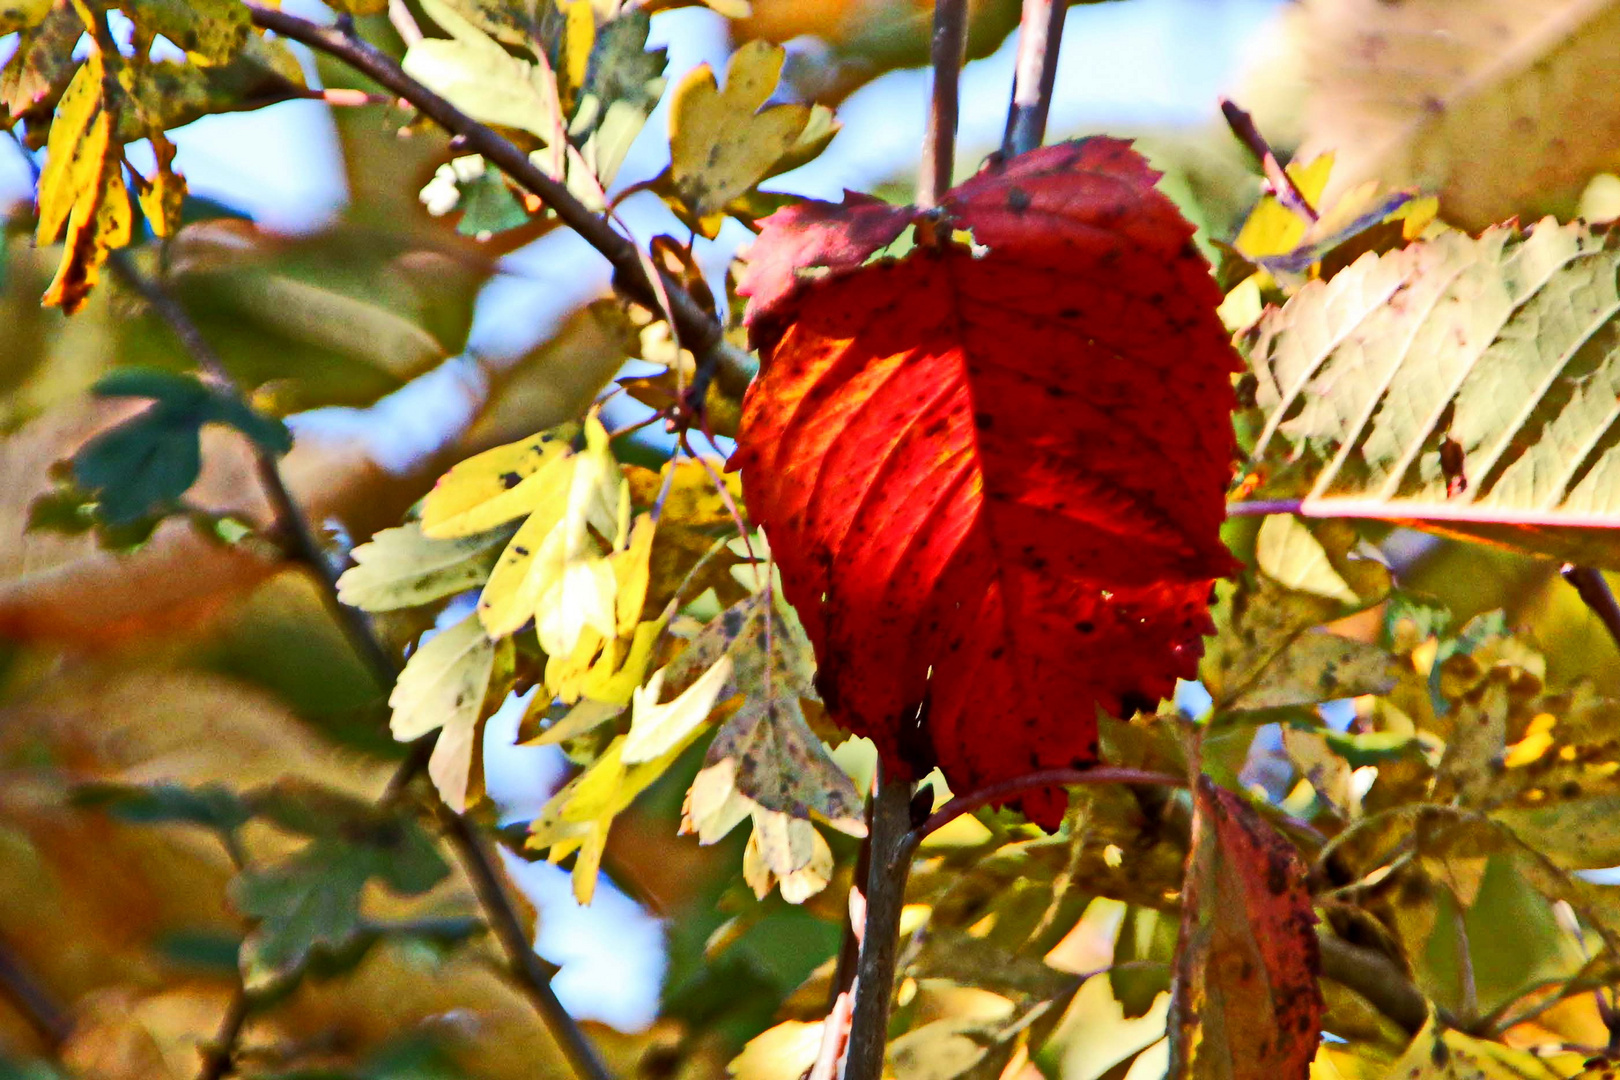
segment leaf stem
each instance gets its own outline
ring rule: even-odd
[[[610,1076],[590,1046],[581,1029],[557,999],[550,985],[551,971],[524,936],[514,902],[496,872],[491,855],[468,821],[438,804],[446,836],[466,868],[482,908],[508,956],[512,976],[523,986],[545,1024],[584,1080],[610,1080]],[[380,641],[366,616],[337,599],[336,577],[310,526],[283,481],[275,457],[262,449],[257,450],[258,473],[276,514],[277,525],[292,541],[288,557],[309,567],[317,574],[325,601],[339,617],[352,642],[380,685],[392,685],[400,669],[395,657]],[[141,294],[166,321],[208,379],[241,398],[240,389],[181,305],[157,282],[142,275],[124,251],[111,255],[111,268]],[[426,768],[437,736],[436,732],[414,742],[379,800],[384,805],[397,799],[407,785]]]
[[[1255,516],[1290,513],[1295,514],[1300,513],[1303,503],[1301,499],[1282,499],[1276,500],[1242,501],[1227,503],[1226,512],[1228,517]]]
[[[1185,777],[1125,767],[1099,766],[1088,769],[1053,769],[1034,772],[954,798],[932,814],[908,835],[908,854],[925,838],[959,816],[994,802],[1003,801],[1022,793],[1049,787],[1088,784],[1145,784],[1186,789],[1188,782]]]
[[[1001,151],[1002,160],[1006,160],[1039,147],[1044,140],[1068,0],[1024,0],[1020,22],[1013,89]]]
[[[845,1080],[878,1080],[883,1075],[888,1024],[898,949],[900,918],[912,852],[911,783],[879,779],[872,797],[869,863],[864,892],[865,916],[854,991],[854,1006],[843,1076]]]
[[[916,193],[916,206],[931,210],[951,185],[954,169],[954,157],[959,108],[959,78],[966,41],[967,0],[936,0],[931,48],[932,85]]]
[[[1604,625],[1619,649],[1620,647],[1620,605],[1600,570],[1593,568],[1566,564],[1561,572],[1565,580],[1576,589],[1581,598]]]
[[[0,939],[0,999],[10,1003],[18,1013],[52,1050],[58,1049],[65,1043],[72,1031],[72,1021],[35,976],[26,968],[6,941]]]
[[[660,310],[659,285],[667,298],[671,321],[683,345],[700,358],[712,352],[719,355],[721,364],[747,368],[750,361],[725,339],[722,328],[673,277],[658,269],[659,283],[651,281],[635,243],[614,229],[607,219],[589,209],[562,184],[534,165],[520,148],[489,127],[469,117],[450,102],[407,74],[399,63],[364,40],[249,0],[245,3],[255,24],[340,60],[409,104],[463,142],[466,152],[480,154],[537,197],[614,267],[614,286],[633,301],[652,310]]]
[[[1269,144],[1260,133],[1251,115],[1229,99],[1222,96],[1219,100],[1223,115],[1234,134],[1259,160],[1262,170],[1278,200],[1295,213],[1312,223],[1318,220],[1318,213],[1280,163]]]

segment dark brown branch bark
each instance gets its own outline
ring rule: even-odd
[[[512,975],[528,995],[577,1075],[588,1080],[611,1080],[611,1074],[553,990],[550,981],[556,969],[536,954],[513,908],[494,865],[494,855],[467,819],[440,805],[440,820],[457,850],[493,929],[509,958]]]
[[[1223,97],[1219,100],[1222,112],[1234,134],[1256,157],[1277,198],[1288,208],[1311,222],[1318,220],[1318,214],[1279,161],[1269,144],[1260,133],[1251,115],[1233,102]]]
[[[1123,767],[1099,766],[1089,769],[1054,769],[1035,772],[956,797],[931,815],[908,836],[908,856],[923,839],[956,818],[993,802],[1005,800],[1022,793],[1047,787],[1089,784],[1142,784],[1185,789],[1189,785],[1185,777]]]
[[[635,302],[656,311],[662,307],[634,243],[572,195],[565,186],[536,167],[519,147],[482,123],[473,120],[441,96],[408,75],[394,59],[359,38],[248,0],[247,6],[256,25],[338,59],[408,103],[464,143],[464,152],[477,152],[538,198],[614,266],[616,288]],[[661,273],[662,285],[669,302],[669,314],[683,345],[701,360],[713,356],[722,368],[748,369],[750,361],[724,338],[722,326],[708,314],[673,277]]]
[[[72,1021],[35,977],[25,967],[6,942],[0,939],[0,1000],[7,1001],[51,1049],[56,1050],[67,1040],[72,1030]]]
[[[1562,570],[1562,575],[1569,584],[1575,588],[1582,599],[1605,627],[1618,648],[1620,648],[1620,605],[1600,570],[1589,567],[1565,565]]]
[[[967,0],[936,0],[931,49],[933,80],[917,186],[916,204],[923,209],[933,208],[951,185],[954,168],[954,156],[959,110],[959,78],[966,41]]]
[[[1019,30],[1013,89],[1001,151],[1004,160],[1039,147],[1044,140],[1068,0],[1024,0]]]
[[[869,866],[864,885],[865,917],[854,991],[854,1007],[843,1076],[845,1080],[879,1080],[883,1073],[888,1024],[898,948],[899,924],[913,845],[910,841],[912,784],[880,780],[872,797]]]
[[[561,1005],[550,985],[552,970],[541,960],[523,934],[515,907],[491,861],[492,856],[469,822],[440,806],[446,836],[466,868],[483,910],[508,956],[512,975],[524,988],[544,1022],[584,1080],[611,1080],[575,1021]],[[273,454],[257,450],[258,474],[277,513],[277,525],[292,541],[288,556],[316,571],[326,602],[341,618],[346,631],[381,686],[392,685],[400,668],[390,651],[377,638],[366,615],[337,600],[336,579],[307,522],[284,483]],[[141,275],[125,252],[115,252],[111,260],[113,269],[156,309],[209,380],[240,397],[240,391],[214,351],[181,306],[160,284]],[[383,796],[384,801],[395,799],[403,788],[426,768],[436,734],[414,742]]]

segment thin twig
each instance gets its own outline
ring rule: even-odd
[[[966,38],[967,0],[936,0],[931,49],[933,80],[917,186],[916,203],[919,208],[932,209],[951,185],[954,169],[954,156],[959,108],[959,78]]]
[[[1576,589],[1581,598],[1605,626],[1618,648],[1620,648],[1620,605],[1600,570],[1593,568],[1566,564],[1562,569],[1563,578]]]
[[[1269,144],[1260,133],[1250,114],[1224,96],[1220,101],[1221,110],[1234,134],[1259,160],[1264,174],[1278,200],[1295,213],[1312,223],[1318,220],[1318,213],[1280,163]]]
[[[584,1080],[609,1080],[609,1076],[575,1021],[562,1007],[550,985],[551,971],[526,940],[512,900],[494,868],[491,855],[468,821],[440,805],[446,836],[467,869],[484,912],[507,953],[512,974],[526,990],[542,1019]],[[335,576],[307,522],[285,485],[273,454],[258,450],[258,471],[277,516],[277,523],[293,544],[288,556],[316,571],[326,601],[343,621],[343,626],[380,685],[392,685],[400,669],[391,652],[382,645],[364,614],[337,600]],[[217,355],[178,302],[157,283],[140,274],[124,252],[116,252],[111,259],[113,269],[154,306],[210,381],[240,396],[240,391]],[[427,765],[437,736],[437,732],[414,742],[379,800],[385,804],[394,800]]]
[[[1296,514],[1301,512],[1303,500],[1299,499],[1241,501],[1227,503],[1226,511],[1227,517],[1258,516],[1289,513]]]
[[[869,870],[865,883],[865,918],[855,984],[853,1010],[843,1075],[844,1080],[879,1080],[883,1073],[888,1023],[898,949],[899,928],[906,881],[909,875],[912,785],[898,780],[880,780],[872,797]]]
[[[239,984],[229,1003],[218,1032],[213,1041],[202,1049],[204,1064],[198,1075],[198,1080],[220,1080],[234,1071],[237,1051],[241,1033],[250,1012],[250,1004],[245,991]]]
[[[1123,767],[1100,766],[1089,769],[1054,769],[1034,772],[956,797],[931,815],[908,836],[909,850],[913,850],[923,839],[958,817],[991,803],[1003,801],[1026,792],[1050,787],[1089,784],[1145,784],[1182,788],[1188,787],[1187,779],[1181,776]]]
[[[282,537],[286,555],[315,574],[322,586],[322,593],[350,643],[385,685],[391,684],[399,669],[396,660],[381,644],[364,613],[336,600],[336,576],[326,553],[286,485],[274,455],[256,449],[256,469],[261,486],[272,507],[274,530]],[[187,354],[194,360],[208,381],[235,397],[244,398],[229,370],[178,302],[157,280],[138,272],[126,251],[116,251],[108,258],[111,269],[146,301],[170,328]]]
[[[550,983],[556,969],[534,952],[493,864],[494,857],[467,819],[440,804],[439,813],[445,832],[451,837],[493,929],[508,956],[514,976],[527,993],[578,1076],[591,1080],[612,1080],[609,1072],[588,1040],[557,997]]]
[[[1034,149],[1043,143],[1055,81],[1057,63],[1068,0],[1024,0],[1020,23],[1013,89],[1001,151],[1003,161]]]
[[[469,116],[405,72],[395,60],[363,40],[250,0],[246,4],[256,25],[334,57],[363,74],[461,140],[467,152],[480,154],[541,200],[564,223],[613,264],[615,287],[635,302],[655,311],[660,308],[658,290],[650,279],[635,244],[571,194],[564,184],[539,169],[518,146]],[[699,358],[712,351],[720,352],[722,365],[748,366],[749,361],[724,338],[722,328],[672,276],[659,272],[674,325],[682,343]]]
[[[40,982],[25,966],[5,941],[0,940],[0,998],[11,1004],[18,1013],[52,1050],[58,1049],[67,1039],[71,1033],[73,1025],[69,1017]]]

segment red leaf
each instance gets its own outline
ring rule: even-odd
[[[1042,148],[956,187],[933,215],[858,198],[793,207],[766,219],[741,290],[751,298],[747,319],[766,366],[747,397],[737,456],[750,512],[767,529],[791,599],[817,648],[822,692],[843,724],[874,739],[888,767],[913,778],[937,763],[958,793],[1041,768],[1085,765],[1096,759],[1096,707],[1117,715],[1156,701],[1196,669],[1211,582],[1235,565],[1218,538],[1232,456],[1230,374],[1239,364],[1213,311],[1220,298],[1185,220],[1152,185],[1157,176],[1124,141],[1100,138]],[[1025,798],[1026,813],[1049,827],[1062,816],[1061,791]],[[872,258],[915,223],[919,244],[899,258]],[[949,239],[966,228],[976,248]]]
[[[1231,1080],[1307,1080],[1319,1040],[1324,1004],[1317,977],[1321,962],[1304,867],[1293,848],[1241,797],[1200,776],[1195,787],[1195,812],[1168,1030],[1170,1041],[1169,1080],[1221,1077]]]

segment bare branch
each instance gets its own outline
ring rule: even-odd
[[[1020,24],[1013,89],[1001,151],[1004,160],[1039,147],[1044,140],[1068,0],[1024,0]]]
[[[614,266],[615,288],[635,302],[655,311],[661,308],[656,288],[648,277],[634,242],[612,228],[607,219],[586,207],[560,183],[535,166],[518,146],[460,111],[453,104],[407,74],[395,60],[363,40],[250,0],[246,3],[255,24],[340,60],[407,102],[461,141],[465,151],[480,154],[539,199]],[[674,326],[684,346],[700,359],[715,352],[723,365],[748,369],[749,361],[723,337],[723,329],[672,276],[659,271]]]
[[[204,1064],[198,1075],[198,1080],[220,1080],[234,1071],[236,1054],[242,1030],[250,1011],[250,1005],[246,994],[242,987],[238,986],[228,1005],[219,1030],[212,1042],[201,1048]]]
[[[933,80],[917,186],[916,205],[924,209],[935,207],[943,193],[950,188],[954,169],[954,156],[959,108],[959,77],[966,40],[967,0],[936,0],[931,51]]]
[[[865,917],[854,988],[854,1003],[843,1076],[845,1080],[878,1080],[883,1074],[888,1023],[898,949],[900,917],[910,865],[912,785],[896,780],[879,780],[872,797],[869,868],[864,884]]]

